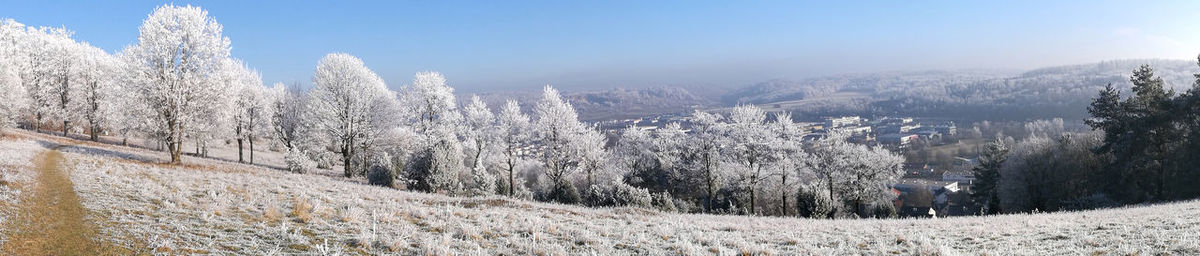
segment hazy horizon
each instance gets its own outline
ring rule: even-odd
[[[778,78],[791,79],[850,73],[939,70],[1020,70],[1122,59],[1188,59],[1200,52],[1200,35],[1188,32],[1189,16],[1200,11],[1200,2],[1134,3],[1111,1],[1072,4],[1032,2],[979,3],[938,2],[916,3],[842,3],[752,2],[732,6],[719,2],[583,3],[569,2],[473,3],[397,2],[348,5],[317,3],[174,1],[178,5],[192,4],[203,7],[222,24],[233,45],[233,54],[261,72],[265,82],[309,83],[316,63],[326,52],[346,52],[360,57],[394,89],[409,83],[415,71],[441,71],[460,92],[490,92],[502,90],[532,90],[548,83],[569,90],[670,85],[735,86]],[[100,3],[24,1],[5,4],[0,16],[34,26],[62,26],[75,32],[75,37],[113,53],[136,40],[138,24],[157,6],[173,2],[151,1]]]

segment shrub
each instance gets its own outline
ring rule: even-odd
[[[432,163],[431,150],[422,150],[411,155],[407,165],[405,167],[404,174],[405,178],[409,183],[408,188],[415,191],[426,192],[433,192],[433,186],[430,182],[431,173],[430,172]]]
[[[652,206],[660,211],[667,212],[675,212],[676,210],[675,204],[672,196],[667,192],[666,191],[659,193],[654,193],[652,196]]]
[[[494,193],[500,195],[508,195],[509,193],[508,188],[509,190],[508,181],[508,180],[504,178],[496,178],[494,184],[495,182],[495,188]]]
[[[410,181],[410,188],[419,191],[437,193],[458,194],[463,185],[458,178],[460,171],[464,168],[461,157],[461,152],[456,143],[441,139],[430,147],[413,154],[405,167],[405,178]]]
[[[650,193],[645,188],[639,188],[623,183],[618,183],[613,186],[611,195],[614,206],[631,206],[648,208],[652,206],[652,199]]]
[[[832,218],[835,212],[835,207],[834,203],[818,192],[818,190],[808,186],[801,187],[797,197],[797,204],[799,216],[811,218]]]
[[[390,160],[385,152],[384,155],[380,157],[376,157],[369,169],[367,176],[369,184],[387,187],[394,187],[394,181],[395,179]]]
[[[516,192],[515,190],[513,197],[515,198],[527,200],[533,200],[534,198],[534,193],[522,183],[518,183],[515,187]]]
[[[602,188],[597,185],[593,185],[584,192],[583,196],[584,204],[588,206],[596,207],[607,206],[613,206],[613,201],[610,192]]]
[[[874,218],[894,218],[898,216],[897,211],[894,205],[891,203],[884,202],[886,203],[882,203],[874,204],[872,209]]]
[[[471,185],[468,191],[469,195],[474,196],[479,196],[490,195],[496,191],[497,180],[496,177],[483,168],[474,168],[471,173]]]
[[[306,153],[301,150],[297,149],[291,149],[285,154],[284,158],[286,164],[289,171],[303,174],[315,169],[317,167],[317,163],[309,158]]]
[[[331,169],[336,161],[337,156],[331,152],[320,152],[315,155],[312,159],[316,162],[316,167],[322,169]]]
[[[580,196],[574,185],[567,181],[561,181],[554,185],[554,186],[546,197],[547,200],[564,204],[578,204],[581,200]]]

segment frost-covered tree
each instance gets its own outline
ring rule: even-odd
[[[497,126],[496,128],[499,139],[496,141],[503,152],[503,167],[507,175],[507,192],[510,197],[514,195],[516,186],[515,174],[517,163],[522,159],[524,155],[522,151],[523,147],[528,145],[530,120],[528,116],[522,113],[517,101],[509,99],[501,110],[497,120]]]
[[[670,123],[661,128],[648,131],[642,128],[631,126],[623,129],[614,149],[614,153],[620,163],[617,167],[623,170],[624,181],[631,185],[659,192],[677,192],[686,185],[682,181],[686,178],[679,175],[680,162],[683,144],[686,134],[678,123]]]
[[[103,102],[100,107],[104,117],[105,128],[121,139],[121,145],[128,145],[130,136],[154,137],[154,130],[153,112],[148,105],[143,103],[137,93],[135,84],[143,83],[142,79],[147,78],[139,76],[136,70],[128,65],[122,52],[113,58],[111,69],[106,75],[109,82],[108,87],[102,93]]]
[[[98,141],[99,134],[106,124],[111,123],[111,116],[120,109],[110,108],[114,101],[113,97],[121,97],[113,94],[115,83],[121,77],[116,58],[100,49],[86,44],[80,44],[79,57],[76,63],[74,74],[77,77],[73,80],[79,83],[78,92],[80,99],[79,113],[87,123],[87,131],[92,141]]]
[[[270,118],[271,136],[289,150],[297,148],[296,143],[305,131],[306,127],[304,122],[305,106],[304,98],[300,91],[298,85],[287,86],[282,83],[276,83],[273,87],[268,90],[268,99]]]
[[[265,88],[262,83],[260,75],[255,71],[244,65],[233,70],[233,80],[237,89],[236,98],[234,102],[233,119],[234,133],[238,146],[238,162],[244,162],[243,153],[243,144],[248,141],[249,147],[249,163],[254,164],[254,139],[265,132],[270,125],[271,112],[270,102]]]
[[[188,131],[195,131],[200,124],[194,123],[216,108],[225,107],[230,100],[232,86],[222,81],[223,72],[229,67],[230,41],[222,35],[222,27],[200,7],[165,5],[157,8],[144,21],[139,30],[138,42],[125,49],[124,58],[142,79],[131,85],[136,97],[154,112],[153,121],[164,133],[162,138],[170,153],[172,163],[180,164],[184,138]]]
[[[71,39],[69,33],[65,36],[50,37],[46,44],[41,46],[45,54],[49,55],[52,60],[50,66],[42,67],[48,69],[53,105],[53,116],[61,121],[63,137],[67,135],[70,129],[71,121],[78,118],[79,110],[76,106],[80,88],[84,83],[74,80],[78,73],[82,73],[86,68],[80,61],[85,58],[84,53],[85,47]]]
[[[26,39],[25,26],[10,19],[0,20],[0,131],[6,128],[14,126],[22,113],[28,106],[28,95],[21,76],[23,65],[27,64],[28,55],[21,47],[21,42]]]
[[[465,130],[464,134],[468,145],[470,146],[469,155],[470,168],[475,169],[483,168],[485,159],[495,137],[495,116],[482,100],[477,96],[472,96],[471,101],[463,110],[464,114]]]
[[[862,209],[862,205],[879,205],[890,204],[894,196],[887,187],[903,174],[903,168],[904,158],[881,147],[869,147],[859,144],[842,144],[846,149],[842,150],[843,157],[847,158],[846,162],[853,163],[843,168],[845,177],[839,188],[842,192],[842,198],[848,201],[849,207],[853,212],[861,217],[870,216],[874,213]]]
[[[828,202],[840,202],[845,214],[861,214],[858,216],[869,216],[871,212],[866,212],[860,207],[866,204],[876,205],[889,203],[892,195],[886,186],[902,175],[903,157],[882,148],[850,143],[845,140],[845,134],[833,133],[808,148],[809,157],[805,163],[806,167],[818,177],[811,186],[825,190]],[[832,217],[839,211],[835,208],[829,215],[820,217]]]
[[[372,71],[358,58],[344,53],[332,53],[325,56],[318,64],[313,80],[315,87],[309,92],[311,111],[318,128],[332,138],[339,149],[342,158],[345,176],[350,177],[360,168],[352,164],[358,153],[368,146],[369,140],[375,134],[382,131],[384,127],[377,127],[372,119],[376,113],[386,109],[385,102],[394,100],[393,93],[387,89],[382,79]]]
[[[454,89],[448,85],[446,78],[442,74],[435,72],[420,72],[414,75],[413,84],[403,89],[403,96],[408,106],[416,117],[418,131],[427,136],[445,135],[438,132],[457,131],[448,127],[455,125],[462,119],[457,111],[454,93]]]
[[[470,103],[463,108],[465,128],[463,133],[466,143],[469,147],[467,152],[471,177],[472,195],[489,194],[495,192],[495,178],[487,168],[486,161],[493,154],[492,149],[497,136],[495,116],[483,101],[477,96],[472,96]]]
[[[777,156],[773,150],[777,139],[772,133],[766,123],[766,113],[761,109],[752,105],[742,105],[732,108],[726,130],[728,138],[731,142],[728,157],[730,162],[739,166],[738,180],[744,185],[750,196],[747,212],[751,214],[759,214],[757,206],[759,185],[765,178],[767,168],[776,161]]]
[[[775,120],[769,124],[769,128],[777,140],[773,145],[773,150],[776,155],[776,163],[770,168],[774,177],[778,179],[776,186],[780,196],[780,205],[779,210],[782,215],[790,215],[789,211],[793,208],[787,204],[793,199],[788,196],[798,190],[799,181],[798,176],[802,173],[805,166],[803,162],[809,157],[802,147],[801,140],[804,134],[800,125],[793,122],[790,113],[784,112],[775,115]]]
[[[723,174],[721,149],[725,140],[721,128],[718,115],[704,112],[698,110],[693,113],[691,121],[692,125],[692,135],[685,137],[681,147],[684,151],[682,159],[685,169],[692,170],[695,176],[699,177],[704,188],[705,199],[703,204],[705,212],[709,212],[713,209],[717,192],[724,186],[722,182]]]
[[[460,186],[458,176],[467,169],[463,162],[464,157],[458,137],[467,130],[462,127],[462,117],[457,108],[452,88],[448,84],[444,76],[436,72],[418,72],[414,77],[412,84],[402,89],[403,104],[411,117],[415,119],[415,131],[421,138],[417,141],[418,157],[427,157],[433,159],[414,159],[415,166],[409,169],[409,181],[424,184],[416,186],[430,192],[445,191],[451,193],[457,193]]]
[[[579,157],[579,168],[584,172],[585,178],[585,187],[589,188],[597,184],[596,176],[606,168],[605,165],[610,157],[610,152],[605,149],[607,142],[606,137],[597,130],[593,128],[584,128],[578,136],[574,145]]]
[[[0,132],[7,128],[15,125],[18,118],[22,111],[26,106],[27,97],[25,89],[21,84],[17,69],[12,63],[3,63],[7,60],[0,60]]]
[[[24,32],[11,32],[12,43],[16,46],[15,55],[12,60],[20,62],[16,67],[28,97],[29,106],[27,110],[32,112],[34,130],[39,132],[44,121],[54,117],[56,113],[58,100],[55,89],[61,86],[62,72],[62,53],[56,50],[61,43],[69,40],[71,32],[61,28],[43,28],[26,27],[10,20],[5,27],[12,31],[23,28]]]
[[[576,170],[583,159],[578,148],[582,144],[577,144],[581,139],[587,128],[578,121],[578,115],[572,106],[561,97],[557,90],[550,86],[546,86],[543,91],[543,97],[535,108],[535,119],[533,123],[534,139],[540,146],[540,157],[542,161],[545,175],[552,184],[547,185],[553,189],[552,194],[561,194],[567,191],[557,191],[571,186],[571,191],[575,191],[573,187],[565,179]]]

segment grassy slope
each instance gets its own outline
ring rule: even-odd
[[[212,160],[188,159],[194,165],[184,168],[144,163],[162,158],[163,153],[92,144],[63,149],[73,182],[86,208],[105,221],[102,232],[117,242],[147,252],[246,254],[292,253],[449,254],[532,254],[551,255],[574,254],[798,254],[992,254],[1011,255],[1078,254],[1199,254],[1200,201],[1106,210],[1067,213],[911,220],[813,220],[789,218],[668,214],[628,208],[596,209],[495,198],[455,198],[360,185],[356,182],[319,175],[302,175]],[[10,145],[3,141],[0,150]]]

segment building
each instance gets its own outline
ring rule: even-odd
[[[879,136],[875,139],[881,144],[898,148],[906,148],[910,144],[918,139],[919,136],[915,134],[906,134],[892,133]]]
[[[826,118],[824,128],[829,129],[841,127],[852,126],[857,126],[862,123],[862,119],[858,116],[843,116],[845,117],[830,118]]]
[[[910,117],[899,118],[891,117],[892,118],[887,118],[881,119],[879,123],[882,125],[893,125],[897,126],[907,124],[913,123],[914,119]]]
[[[957,129],[953,122],[948,123],[950,124],[939,125],[933,126],[934,129],[939,132],[945,135],[951,136],[955,136],[957,133]]]
[[[930,142],[940,142],[942,139],[942,134],[934,130],[929,129],[925,130],[917,131],[913,134],[917,135],[921,139]]]
[[[909,124],[889,124],[881,126],[877,129],[878,132],[883,133],[907,133],[912,132],[918,130],[923,127],[918,123],[911,123]]]
[[[970,171],[945,171],[942,175],[942,181],[953,182],[958,183],[963,186],[968,186],[972,185],[975,178],[974,173]]]
[[[891,188],[899,191],[903,194],[913,193],[919,189],[924,189],[930,191],[934,197],[934,203],[938,205],[945,205],[949,199],[950,194],[960,191],[960,189],[957,182],[949,181],[942,181],[919,179],[903,178],[891,185]]]
[[[975,158],[954,157],[953,160],[953,164],[957,167],[964,169],[970,169],[977,165],[978,164],[978,160],[979,159]]]
[[[812,142],[821,140],[826,138],[828,134],[824,133],[811,133],[804,135],[801,139],[801,141],[806,142]]]
[[[850,136],[854,136],[865,135],[871,133],[872,129],[870,126],[843,126],[845,127],[831,128],[832,131],[844,132]]]

